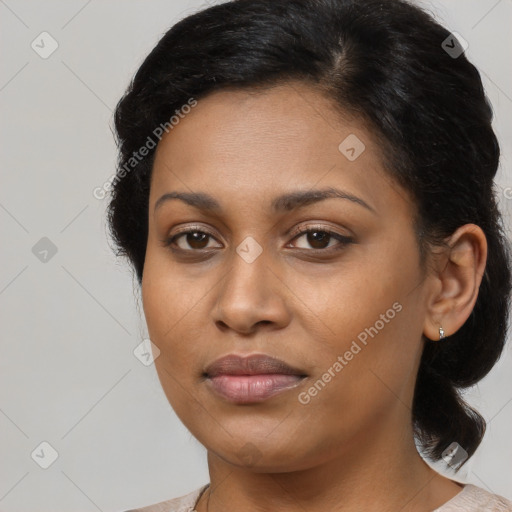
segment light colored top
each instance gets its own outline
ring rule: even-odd
[[[465,484],[461,491],[446,503],[432,512],[512,512],[512,502],[505,498],[499,495],[491,493],[480,487],[470,484]],[[126,511],[124,512],[195,512],[195,506],[204,490],[210,485],[207,484],[184,496],[165,501],[145,507]]]

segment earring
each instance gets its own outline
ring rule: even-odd
[[[442,327],[439,327],[439,340],[443,340],[441,339],[445,338],[445,333]]]

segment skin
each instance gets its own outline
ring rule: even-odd
[[[414,385],[423,344],[438,342],[440,324],[448,337],[460,328],[473,310],[486,262],[487,248],[484,232],[474,224],[461,227],[447,240],[447,249],[431,248],[425,272],[421,267],[417,240],[413,229],[414,201],[383,170],[379,145],[362,122],[336,112],[329,100],[306,84],[291,82],[264,90],[217,91],[204,98],[158,143],[149,198],[149,232],[141,295],[150,337],[161,353],[154,362],[166,397],[183,423],[207,450],[211,485],[198,502],[197,511],[404,511],[429,511],[443,504],[462,490],[460,485],[434,472],[419,455],[413,441],[411,410]],[[280,358],[308,375],[299,386],[257,404],[233,404],[212,393],[202,375],[208,364],[231,352],[242,355],[261,353]],[[397,302],[403,307],[308,404],[299,403],[298,394],[308,390],[366,328],[372,326]],[[336,187],[364,200],[373,211],[347,199],[329,198],[298,209],[276,213],[270,207],[271,199],[286,192]],[[157,199],[170,191],[208,193],[222,205],[219,212],[206,212],[177,199],[165,202],[154,212]],[[342,247],[333,236],[321,243],[306,234],[289,235],[319,225],[353,240]],[[352,162],[338,150],[339,143],[353,133],[365,144],[365,150]],[[235,250],[248,235],[257,240],[263,252],[249,264]],[[186,234],[174,242],[175,253],[161,241],[188,227],[213,235],[201,243]]]

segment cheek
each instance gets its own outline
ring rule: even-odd
[[[194,303],[191,291],[186,289],[185,285],[178,280],[167,277],[169,273],[162,273],[151,259],[146,259],[146,265],[142,285],[142,296],[144,312],[148,329],[149,337],[160,349],[160,353],[154,363],[161,386],[169,402],[180,418],[184,419],[184,415],[189,414],[193,416],[201,412],[195,409],[195,401],[190,399],[190,391],[193,387],[195,375],[194,371],[197,367],[197,346],[194,340],[196,336],[191,326],[193,322]]]
[[[204,321],[206,317],[205,309],[207,300],[206,293],[211,287],[199,285],[198,280],[184,277],[183,272],[175,268],[169,268],[168,260],[160,261],[150,253],[146,258],[146,262],[141,291],[144,311],[150,339],[160,350],[160,355],[155,362],[156,369],[163,380],[166,393],[177,393],[180,387],[179,382],[186,387],[194,385],[194,381],[197,377],[199,358],[203,356],[205,344]]]
[[[307,396],[302,395],[302,402],[309,400],[307,404],[302,406],[303,412],[317,427],[312,428],[317,436],[320,429],[326,443],[343,444],[359,432],[365,432],[373,425],[380,424],[396,410],[401,415],[406,406],[413,384],[417,351],[413,342],[404,347],[404,332],[408,327],[404,327],[405,319],[400,317],[402,311],[377,333],[368,334],[366,344],[360,342],[357,337],[340,339],[337,351],[325,352],[309,387],[305,389]],[[311,443],[317,442],[312,434]]]
[[[311,401],[311,405],[318,406],[318,414],[322,415],[322,411],[333,418],[338,418],[340,429],[346,420],[335,413],[340,410],[350,411],[356,423],[367,413],[371,415],[381,413],[412,387],[417,363],[421,352],[422,313],[420,288],[411,293],[411,285],[420,278],[416,267],[401,265],[399,269],[389,262],[382,267],[369,265],[364,272],[326,281],[321,293],[309,295],[311,305],[316,300],[321,300],[321,321],[316,325],[329,327],[321,329],[327,343],[317,343],[319,336],[314,336],[315,343],[314,358],[315,376],[313,384],[330,369],[335,377],[324,376],[330,382],[323,387],[321,383],[316,386],[321,389]]]
[[[320,326],[324,326],[325,335],[330,336],[332,349],[343,350],[345,344],[350,345],[351,340],[359,338],[364,341],[366,329],[370,329],[377,322],[379,331],[393,321],[396,314],[393,304],[400,301],[402,285],[400,281],[403,277],[393,275],[389,268],[384,269],[377,264],[360,265],[356,270],[352,267],[347,271],[332,272],[315,281],[314,286],[308,285],[303,302],[318,316]],[[380,315],[384,315],[385,325]]]
[[[201,307],[201,299],[205,292],[205,287],[198,286],[197,280],[187,279],[183,276],[183,271],[169,265],[169,261],[163,256],[153,254],[149,249],[145,263],[142,285],[141,289],[144,313],[150,335],[164,342],[177,331],[185,318],[189,316],[194,316]]]

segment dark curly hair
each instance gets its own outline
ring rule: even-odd
[[[138,150],[169,126],[169,119],[181,107],[218,89],[268,87],[295,79],[309,84],[335,101],[340,110],[363,119],[379,139],[387,173],[408,191],[418,207],[414,224],[423,266],[429,247],[440,244],[459,227],[471,222],[483,228],[488,244],[488,260],[475,307],[463,327],[440,343],[425,343],[415,387],[412,412],[413,429],[425,455],[436,462],[451,442],[456,441],[472,456],[485,433],[485,420],[461,398],[461,390],[477,383],[491,370],[503,351],[507,333],[511,284],[511,263],[510,252],[493,187],[501,150],[491,124],[493,114],[476,67],[468,61],[458,40],[429,13],[403,0],[234,0],[199,11],[176,23],[161,39],[142,64],[114,112],[119,158],[107,213],[110,231],[117,248],[117,255],[129,258],[141,285],[147,244],[149,187],[155,148],[150,148],[144,158],[133,159]]]

